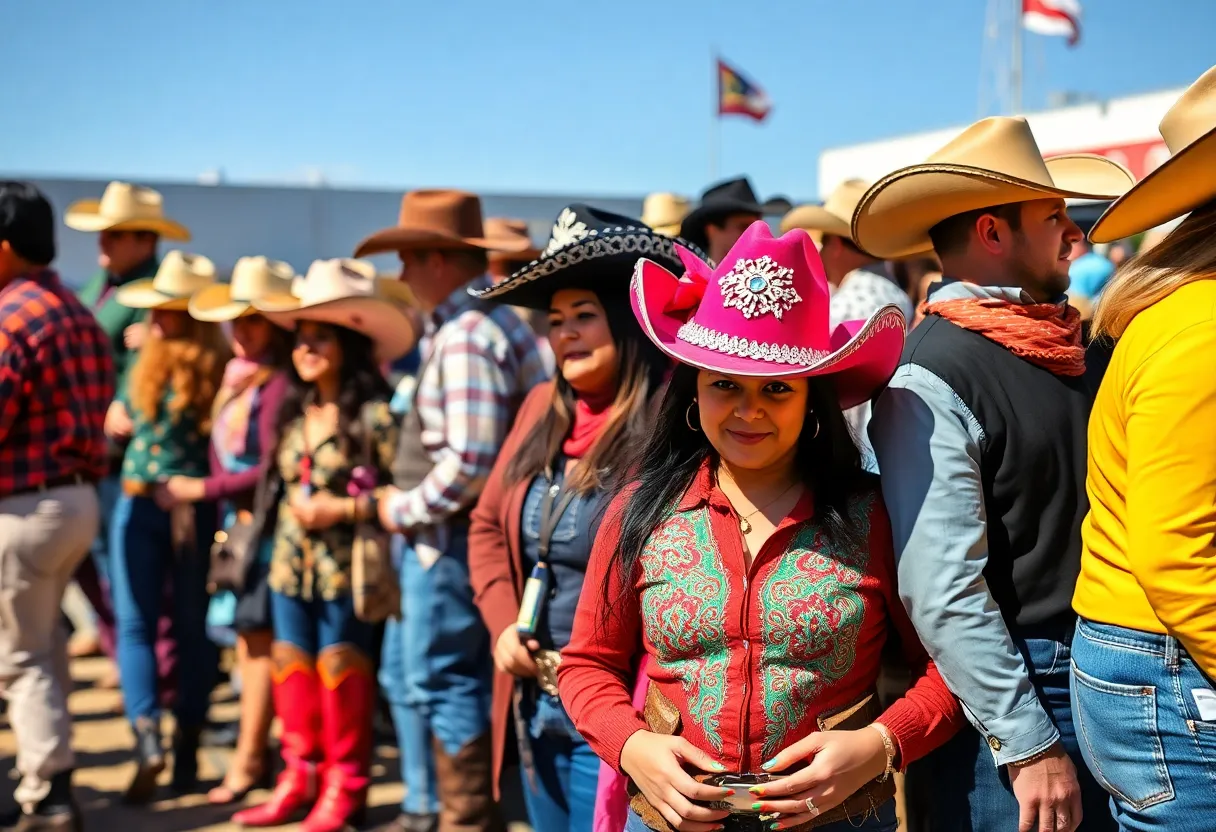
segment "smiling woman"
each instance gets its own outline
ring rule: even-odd
[[[920,644],[897,596],[889,524],[875,478],[865,473],[841,409],[867,400],[889,377],[902,346],[903,317],[893,306],[829,332],[827,283],[813,243],[803,230],[775,240],[762,222],[747,231],[716,270],[682,253],[687,272],[681,280],[650,261],[639,262],[631,289],[635,314],[655,346],[682,362],[673,373],[630,485],[613,499],[596,539],[586,580],[598,590],[583,594],[559,672],[561,696],[577,728],[604,761],[628,774],[636,787],[626,830],[753,829],[757,815],[784,828],[895,830],[892,772],[944,742],[957,730],[960,710]],[[894,628],[914,675],[906,696],[882,712],[874,692],[883,644]],[[626,681],[638,659],[637,644],[648,654],[650,686],[643,715],[634,708]]]

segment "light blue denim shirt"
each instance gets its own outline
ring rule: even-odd
[[[987,524],[980,468],[982,429],[972,412],[944,380],[915,363],[899,366],[885,393],[875,402],[868,432],[882,473],[881,484],[892,527],[900,596],[921,639],[947,684],[963,704],[968,719],[989,743],[997,766],[1031,757],[1058,741],[1059,734],[1034,691],[1025,665],[982,574],[988,559]],[[929,295],[934,302],[967,297],[996,297],[1020,304],[1033,300],[1019,288],[991,287],[948,280],[932,285]]]

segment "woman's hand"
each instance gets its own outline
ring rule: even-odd
[[[307,499],[297,492],[290,502],[291,509],[296,519],[305,530],[318,531],[330,528],[349,519],[349,499],[337,497],[325,492],[315,492]]]
[[[166,481],[157,485],[154,494],[154,500],[161,509],[167,511],[180,504],[191,504],[203,500],[205,496],[204,479],[182,476],[173,476]]]
[[[780,779],[752,788],[751,792],[761,798],[760,809],[762,813],[781,813],[778,829],[794,827],[808,822],[820,814],[836,807],[870,781],[883,774],[887,765],[887,755],[882,736],[877,729],[868,727],[858,730],[828,731],[814,733],[784,750],[763,767],[767,770],[781,772],[800,761],[807,760],[806,767]]]
[[[540,649],[540,643],[533,639],[529,640],[525,646],[520,640],[517,629],[513,625],[506,628],[497,639],[493,653],[493,660],[498,670],[520,678],[535,678],[537,674],[537,666],[530,652]]]
[[[130,438],[133,428],[133,424],[123,403],[119,401],[115,401],[110,404],[105,417],[103,428],[106,435],[112,439],[123,440]]]
[[[680,737],[659,735],[648,731],[637,731],[626,741],[621,754],[621,768],[630,776],[649,802],[677,832],[710,832],[721,828],[721,822],[730,813],[694,805],[693,801],[707,802],[724,799],[732,794],[732,790],[699,783],[683,769],[685,763],[705,772],[721,772],[724,768],[707,754]]]
[[[149,331],[149,326],[147,322],[139,322],[130,325],[125,328],[123,334],[124,346],[129,350],[135,351],[140,349],[146,341]]]

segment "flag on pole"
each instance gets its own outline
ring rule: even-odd
[[[1079,0],[1023,0],[1023,25],[1027,30],[1043,35],[1068,37],[1068,46],[1075,46],[1080,38],[1080,22],[1082,11]]]
[[[718,59],[718,115],[735,114],[747,116],[761,123],[771,111],[772,106],[767,96],[760,87],[743,76],[740,72]]]

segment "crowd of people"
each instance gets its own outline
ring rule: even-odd
[[[656,193],[638,220],[579,203],[562,208],[542,249],[519,220],[483,217],[478,197],[452,189],[407,192],[396,225],[367,236],[348,258],[316,261],[303,273],[262,255],[241,258],[225,282],[207,256],[159,246],[191,238],[151,189],[118,181],[64,213],[69,228],[99,235],[101,271],[75,294],[55,274],[55,211],[32,184],[0,182],[0,685],[18,744],[16,808],[6,830],[81,830],[87,821],[73,798],[68,644],[60,610],[69,586],[80,586],[92,609],[79,629],[114,660],[137,763],[122,800],[147,805],[162,788],[194,792],[220,647],[234,649],[242,705],[232,764],[207,800],[233,806],[236,825],[334,832],[363,824],[378,704],[392,714],[405,793],[400,815],[380,832],[498,832],[503,793],[520,787],[536,832],[844,830],[1216,830],[1216,621],[1212,599],[1216,507],[1216,67],[1183,94],[1160,125],[1172,158],[1138,184],[1117,162],[1087,154],[1043,158],[1025,119],[996,117],[975,123],[928,159],[872,182],[846,181],[823,204],[792,207],[776,224],[746,178],[719,183],[697,202]],[[1068,214],[1069,199],[1114,200],[1087,236]],[[363,257],[393,252],[401,275],[380,275]],[[1143,231],[1178,222],[1128,259]],[[281,767],[269,758],[272,719],[278,718]],[[279,767],[269,799],[243,806]]]

